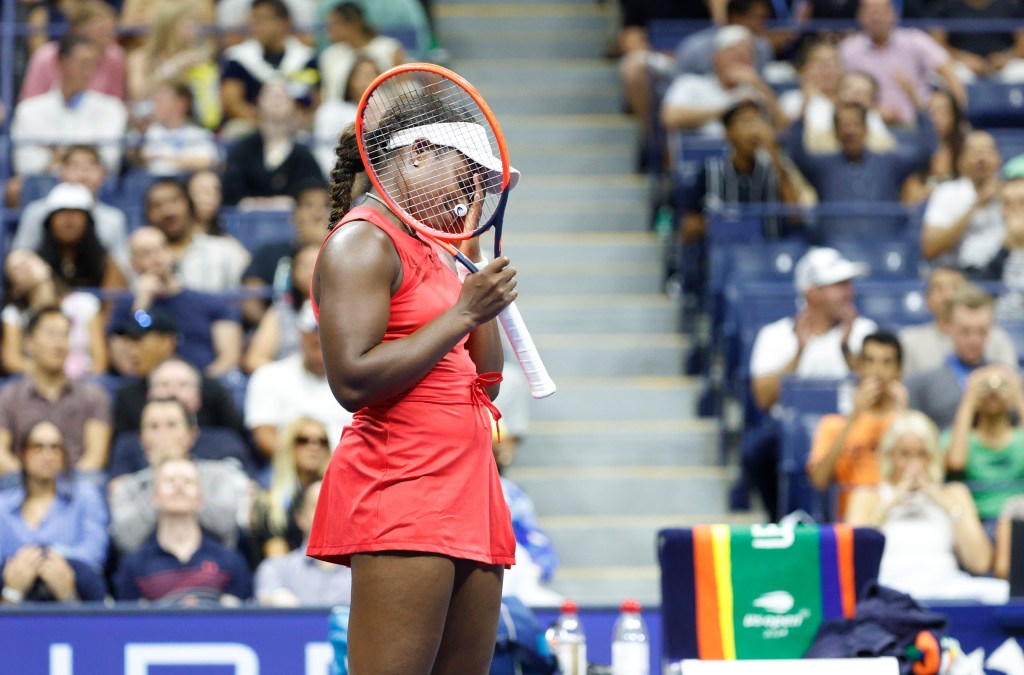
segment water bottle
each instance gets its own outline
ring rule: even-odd
[[[333,609],[329,617],[329,624],[328,639],[334,651],[334,659],[331,664],[330,675],[348,675],[347,648],[347,638],[350,608],[346,606],[338,606]]]
[[[571,600],[565,600],[561,607],[561,613],[555,625],[553,633],[553,649],[563,675],[586,675],[587,671],[586,639],[579,618],[577,604]]]
[[[621,604],[621,613],[614,626],[611,649],[612,663],[611,667],[612,675],[649,675],[650,657],[650,646],[645,623],[640,612],[642,607],[638,601],[628,598]]]

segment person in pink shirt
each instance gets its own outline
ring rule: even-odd
[[[125,51],[116,41],[116,15],[111,6],[99,0],[92,0],[76,6],[69,18],[69,31],[86,38],[98,45],[102,51],[102,59],[97,73],[90,84],[89,89],[123,100],[125,96]],[[20,93],[19,101],[47,92],[60,82],[60,68],[58,56],[58,43],[52,40],[33,52],[28,64]]]
[[[916,114],[915,101],[927,101],[930,94],[928,79],[934,73],[940,77],[962,107],[966,107],[966,93],[947,51],[938,42],[919,29],[901,28],[896,25],[896,15],[890,0],[861,0],[857,15],[862,31],[846,38],[840,43],[840,55],[847,70],[868,72],[878,81],[880,106],[883,117],[889,125],[913,125]]]

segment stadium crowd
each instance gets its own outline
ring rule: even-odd
[[[1007,95],[1024,79],[1024,5],[1014,0],[795,0],[729,0],[686,3],[623,0],[620,71],[626,99],[642,130],[640,165],[656,186],[652,220],[666,239],[665,287],[680,296],[687,326],[704,344],[687,366],[708,383],[700,411],[733,420],[741,474],[731,494],[732,508],[746,510],[755,491],[772,522],[800,508],[821,520],[880,528],[888,536],[879,582],[925,598],[1007,599],[1011,525],[1024,501],[1024,388],[1021,377],[1024,270],[1024,118],[1007,100],[984,116],[993,95]]]
[[[329,222],[329,181],[338,133],[355,119],[358,97],[379,73],[416,55],[439,53],[430,33],[429,1],[173,0],[162,2],[62,0],[18,3],[23,36],[14,75],[20,90],[3,123],[5,220],[0,352],[0,555],[2,602],[142,601],[159,606],[237,605],[248,602],[280,606],[348,604],[350,571],[305,557],[305,543],[326,464],[351,415],[338,404],[328,384],[308,291],[313,267]],[[525,493],[505,480],[525,569],[510,579],[520,598],[556,602],[544,587],[558,561]],[[525,384],[515,371],[503,389],[503,443],[494,445],[499,466],[508,465],[526,428]]]

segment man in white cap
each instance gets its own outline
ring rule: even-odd
[[[327,380],[317,323],[308,300],[300,311],[298,322],[300,348],[298,352],[258,368],[253,373],[246,389],[244,417],[246,425],[251,429],[254,441],[260,453],[269,459],[277,448],[278,432],[300,416],[309,416],[323,422],[328,429],[329,439],[332,449],[340,437],[342,428],[351,422],[352,415],[338,404]]]
[[[725,132],[720,118],[729,106],[739,99],[753,99],[764,103],[777,129],[783,125],[785,119],[772,89],[762,79],[754,67],[755,57],[753,35],[749,29],[738,25],[729,25],[717,30],[714,38],[715,52],[712,63],[713,73],[706,75],[684,74],[674,79],[663,99],[661,114],[662,122],[668,130],[696,132],[709,137],[722,138]]]
[[[865,337],[877,329],[875,322],[858,315],[854,302],[853,280],[868,273],[867,265],[846,260],[835,248],[812,248],[796,265],[794,279],[799,309],[795,316],[783,318],[760,329],[754,343],[750,363],[751,391],[754,402],[762,411],[772,411],[779,400],[783,379],[790,375],[801,378],[840,379],[850,374]],[[777,469],[779,445],[778,427],[770,416],[763,429],[753,430],[745,440],[743,451],[743,478],[737,489],[743,489],[752,482],[756,483],[766,507],[773,520],[777,517]]]

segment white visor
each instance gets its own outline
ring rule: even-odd
[[[493,154],[486,132],[482,126],[474,123],[460,122],[456,123],[435,123],[408,128],[392,134],[386,150],[392,150],[411,145],[421,139],[436,145],[455,149],[469,159],[483,167],[496,176],[489,176],[486,182],[488,192],[495,193],[500,192],[500,180],[502,172],[501,158]],[[509,189],[515,187],[520,177],[520,172],[510,166]]]

